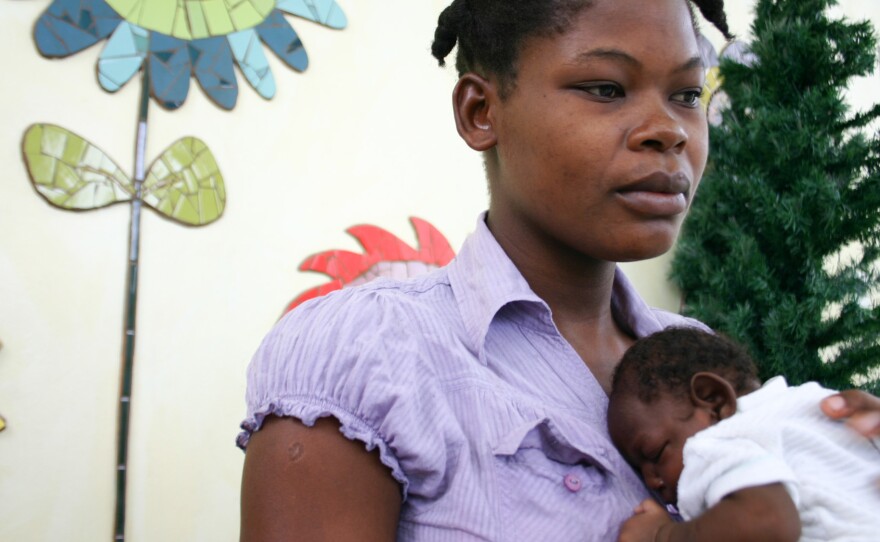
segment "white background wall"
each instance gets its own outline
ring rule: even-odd
[[[239,78],[239,102],[232,113],[215,108],[193,81],[186,104],[173,114],[151,104],[148,157],[155,157],[174,140],[189,134],[203,139],[215,153],[227,182],[228,206],[221,220],[204,228],[184,228],[147,210],[143,219],[142,256],[129,477],[128,539],[132,541],[180,540],[213,542],[237,540],[239,483],[243,455],[232,443],[244,411],[244,369],[253,350],[289,300],[325,277],[296,271],[308,254],[332,248],[360,249],[342,230],[357,223],[376,224],[414,243],[407,216],[415,215],[436,224],[457,250],[487,202],[480,158],[457,139],[450,111],[453,70],[439,70],[428,53],[436,18],[446,1],[340,1],[351,23],[341,32],[290,18],[309,52],[312,64],[306,74],[295,74],[268,53],[279,91],[273,101],[264,101]],[[131,172],[139,85],[135,80],[114,96],[103,92],[96,82],[95,65],[102,43],[64,60],[50,61],[38,55],[31,36],[34,22],[49,3],[41,0],[0,0],[0,335],[0,412],[10,424],[0,437],[0,541],[109,541],[113,522],[116,409],[121,349],[129,210],[126,204],[81,214],[51,208],[31,187],[21,158],[20,137],[32,122],[60,124],[95,143]],[[665,284],[666,259],[626,267],[650,302],[675,310],[678,295]],[[842,3],[843,12],[880,23],[880,7],[874,0],[850,0]],[[865,105],[880,95],[877,77],[853,86],[853,102]],[[729,8],[734,32],[747,34],[750,2],[737,2]],[[706,31],[720,45],[719,35]]]

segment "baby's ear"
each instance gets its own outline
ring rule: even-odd
[[[695,408],[705,409],[710,412],[716,420],[722,420],[735,414],[737,408],[736,404],[737,398],[735,390],[727,380],[719,375],[709,372],[698,372],[691,377],[690,388],[690,398]]]

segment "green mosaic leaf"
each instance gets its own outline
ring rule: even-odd
[[[221,216],[225,206],[226,195],[223,178],[213,155],[205,143],[195,137],[185,137],[172,144],[151,166],[143,186],[143,200],[147,204],[168,217],[188,225],[199,226],[213,222]]]
[[[22,140],[23,152],[30,177],[38,193],[54,205],[65,209],[80,210],[89,210],[132,199],[133,195],[132,183],[128,176],[101,150],[80,136],[59,126],[48,124],[35,124],[28,128]]]

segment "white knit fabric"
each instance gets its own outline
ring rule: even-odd
[[[820,411],[819,400],[835,392],[812,383],[790,388],[782,377],[774,377],[757,391],[739,398],[735,415],[691,437],[686,443],[683,454],[684,468],[678,485],[678,509],[686,519],[694,518],[732,492],[746,488],[778,482],[784,483],[799,511],[802,524],[801,541],[880,542],[880,443],[861,437],[842,423],[830,420]]]

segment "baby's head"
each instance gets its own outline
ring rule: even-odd
[[[659,493],[667,503],[676,504],[678,480],[682,470],[682,450],[688,437],[736,413],[736,398],[760,387],[755,365],[744,349],[724,337],[691,328],[671,328],[637,341],[625,354],[615,372],[608,413],[609,433],[614,443],[629,463],[641,473],[648,487]]]

